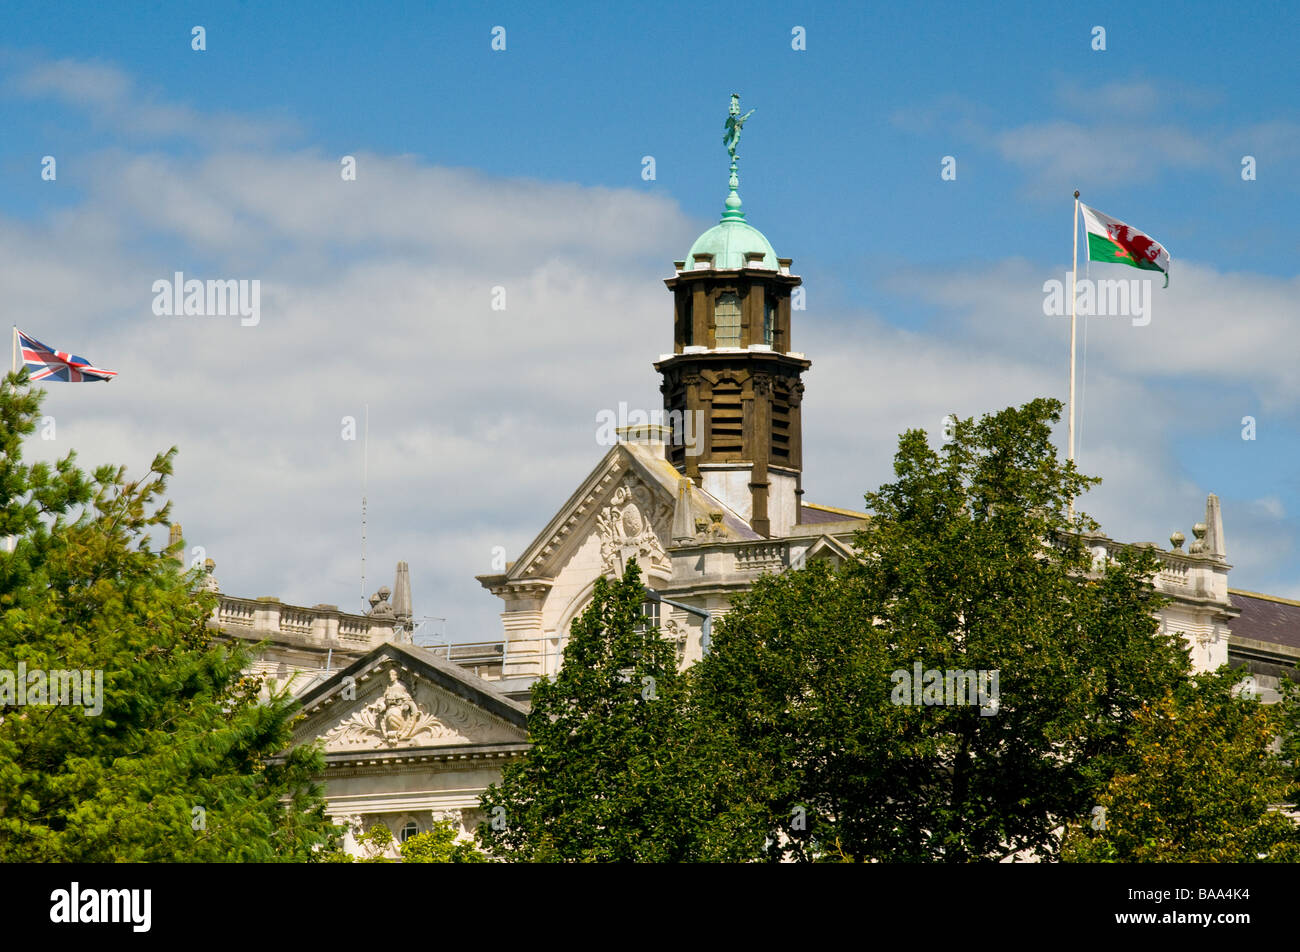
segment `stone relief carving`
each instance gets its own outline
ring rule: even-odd
[[[340,824],[344,826],[354,841],[359,841],[362,835],[366,832],[366,828],[363,815],[359,814],[349,814],[339,818]]]
[[[432,810],[432,819],[434,823],[449,821],[452,823],[454,829],[459,833],[464,829],[463,816],[463,811],[459,809]]]
[[[476,727],[489,728],[487,722],[476,718],[447,699],[437,698],[429,709],[422,708],[399,677],[396,669],[389,669],[389,683],[382,696],[344,720],[323,736],[326,746],[351,748],[425,746],[440,743],[471,743],[468,733]]]
[[[628,560],[634,556],[643,568],[655,567],[667,571],[671,571],[671,564],[655,526],[666,526],[672,506],[657,500],[655,494],[642,482],[631,474],[627,474],[612,496],[609,504],[598,513],[596,521],[601,540],[601,555],[603,571],[608,574],[621,574]]]
[[[709,511],[707,519],[699,516],[695,520],[695,542],[702,543],[725,540],[730,535],[724,523],[724,517],[722,512],[718,510]]]
[[[668,618],[665,623],[660,626],[660,633],[663,638],[674,644],[679,665],[684,658],[689,632],[676,618]]]

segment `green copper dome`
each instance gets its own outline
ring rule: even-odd
[[[696,268],[696,255],[713,255],[713,268],[720,270],[736,270],[748,267],[778,270],[777,257],[773,247],[764,235],[741,218],[731,219],[724,218],[721,222],[703,233],[693,244],[686,259],[686,268],[690,270]],[[747,253],[762,253],[762,261],[747,262]]]

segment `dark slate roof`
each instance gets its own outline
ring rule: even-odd
[[[1300,602],[1262,594],[1231,589],[1229,593],[1233,605],[1241,610],[1241,615],[1229,623],[1232,635],[1237,638],[1243,638],[1300,649]]]
[[[813,504],[805,504],[800,506],[800,522],[804,525],[851,521],[855,519],[863,520],[867,518],[865,513],[852,513],[846,510],[834,509],[827,507],[820,507]]]

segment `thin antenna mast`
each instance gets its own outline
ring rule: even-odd
[[[363,612],[368,604],[366,592],[366,536],[368,473],[368,404],[366,404],[363,437],[363,492],[361,504],[361,599],[363,606]]]

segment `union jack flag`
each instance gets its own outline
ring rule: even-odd
[[[56,351],[15,328],[23,362],[29,372],[30,382],[49,381],[75,382],[108,381],[118,372],[92,366],[85,358],[65,352]]]

